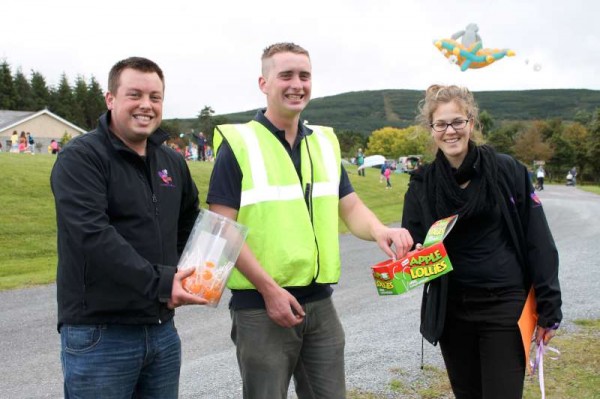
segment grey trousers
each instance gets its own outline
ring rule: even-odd
[[[299,399],[341,399],[346,398],[344,360],[345,335],[331,298],[308,303],[303,306],[306,314],[304,322],[294,328],[283,328],[274,323],[268,316],[265,309],[248,309],[232,311],[232,326],[231,337],[236,346],[237,357],[243,383],[243,399],[286,399],[290,381],[293,375],[297,395]]]

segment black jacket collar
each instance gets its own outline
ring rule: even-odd
[[[115,135],[110,129],[111,111],[108,111],[101,115],[98,121],[98,126],[97,130],[105,134],[108,138],[112,146],[118,151],[124,151],[133,152],[130,148],[125,145],[122,140]],[[169,134],[160,128],[157,128],[148,138],[147,147],[157,147],[161,145],[170,137]]]

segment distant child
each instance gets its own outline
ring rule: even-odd
[[[385,170],[388,168],[387,163],[383,163],[381,166],[380,171],[380,177],[379,182],[382,183],[384,181],[385,177]]]
[[[59,151],[59,145],[57,141],[53,139],[52,138],[50,145],[50,149],[52,154],[57,154]]]
[[[386,189],[390,189],[392,188],[390,178],[391,172],[391,168],[387,166],[384,172],[384,176],[386,180]]]

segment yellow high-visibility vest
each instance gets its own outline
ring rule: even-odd
[[[243,173],[240,206],[237,221],[249,227],[247,244],[269,275],[282,287],[304,287],[315,281],[319,283],[337,283],[340,273],[338,217],[339,191],[341,168],[341,156],[337,138],[331,128],[318,126],[309,126],[313,133],[304,137],[301,143],[301,180],[298,175],[289,154],[276,136],[260,123],[253,121],[246,124],[232,125],[222,125],[215,129],[213,139],[216,152],[224,139],[228,142]],[[230,289],[252,289],[256,288],[235,268],[227,283]]]

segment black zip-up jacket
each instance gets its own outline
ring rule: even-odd
[[[537,324],[546,328],[560,322],[562,318],[561,306],[562,302],[558,274],[559,259],[557,250],[544,213],[541,203],[535,194],[526,168],[510,156],[503,154],[496,154],[498,169],[498,184],[496,189],[502,216],[522,267],[525,284],[534,288],[537,304],[538,320]],[[442,335],[446,308],[448,285],[448,275],[444,275],[425,285],[423,294],[420,329],[424,338],[435,345]],[[428,202],[423,181],[423,169],[412,176],[405,198],[402,227],[407,228],[411,234],[415,243],[422,243],[429,228],[435,221],[428,208]]]
[[[64,324],[157,324],[171,319],[175,313],[166,306],[169,299],[177,263],[199,211],[198,193],[184,158],[173,150],[162,144],[169,135],[158,128],[148,139],[146,157],[142,157],[130,149],[109,130],[110,111],[101,116],[96,129],[72,140],[59,153],[51,174],[51,185],[56,205],[58,249],[57,288],[58,312],[58,330]]]

